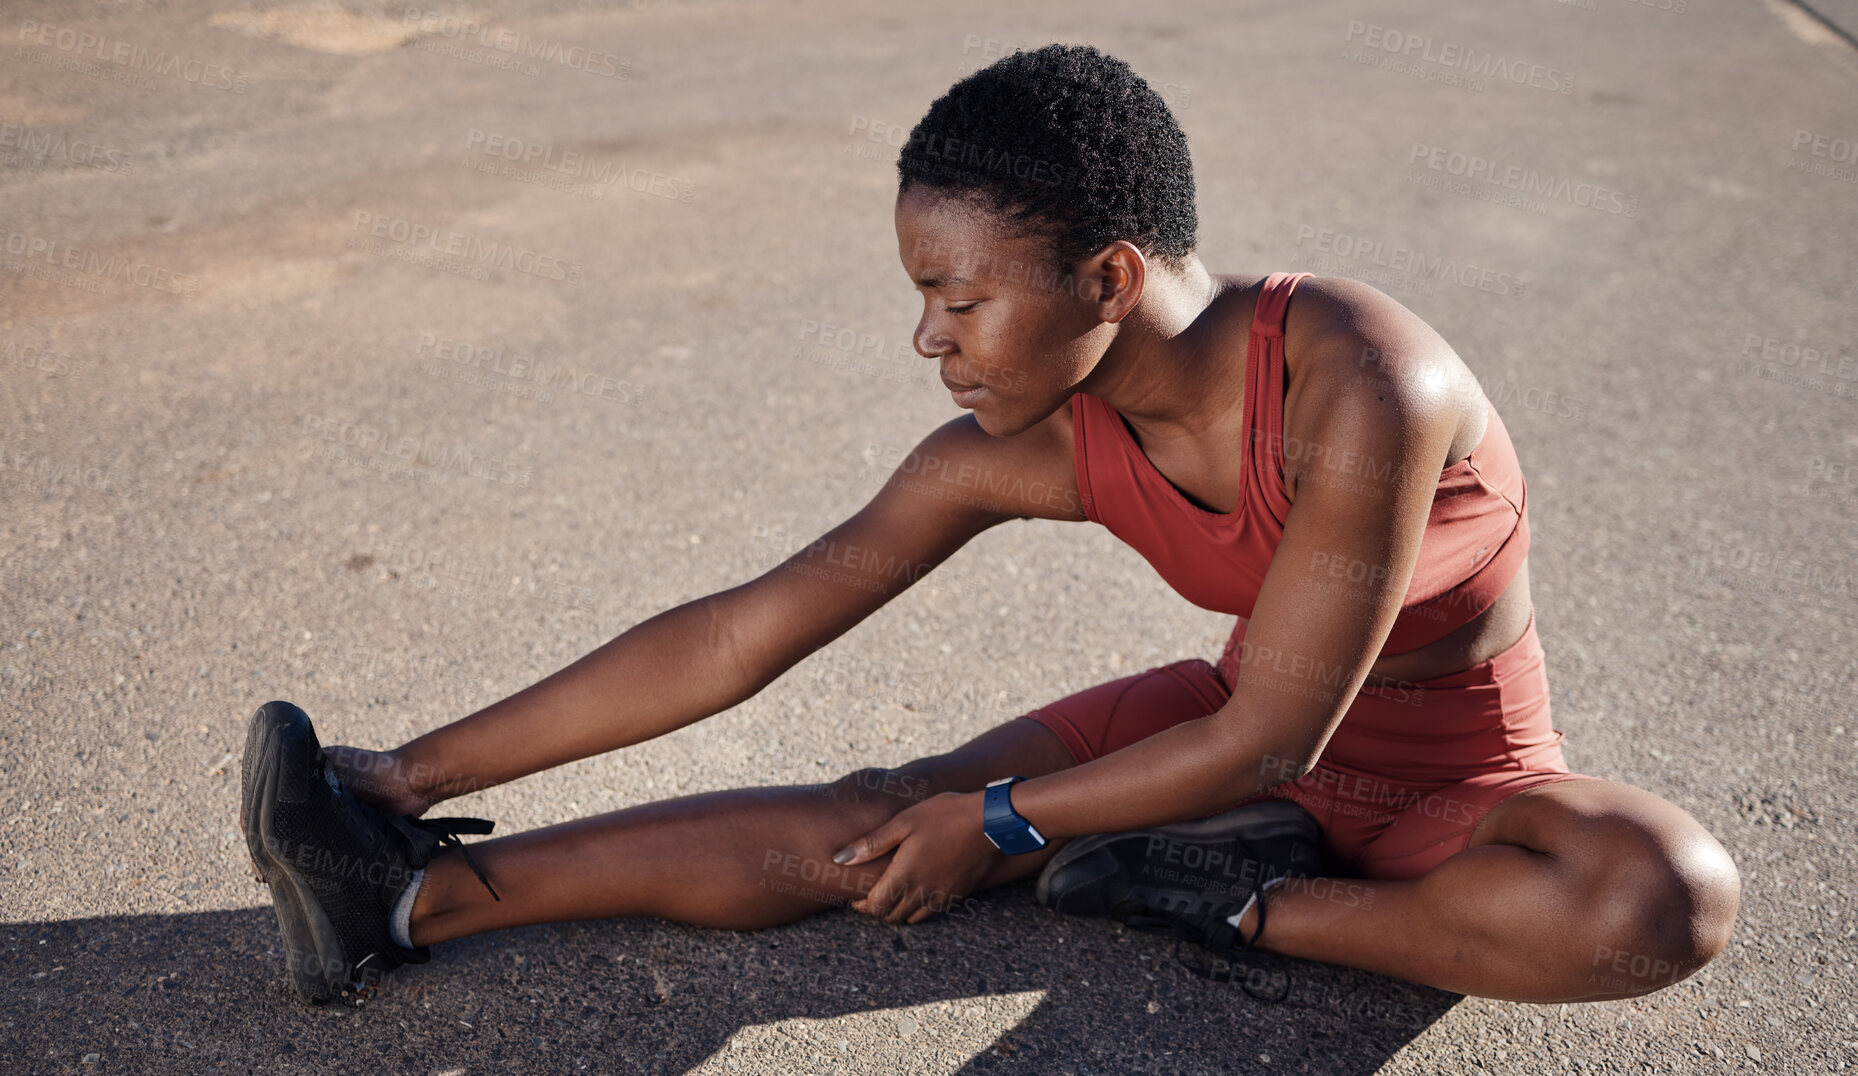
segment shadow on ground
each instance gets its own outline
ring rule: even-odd
[[[171,915],[130,915],[0,926],[0,1018],[9,1054],[34,1071],[130,1071],[637,1072],[731,1071],[729,1040],[739,1032],[781,1036],[797,1072],[872,1072],[871,1043],[923,1062],[912,1071],[1079,1073],[1235,1071],[1370,1073],[1447,1011],[1458,996],[1323,965],[1293,963],[1291,995],[1278,1006],[1249,999],[1234,986],[1197,979],[1177,963],[1171,943],[1102,922],[1066,921],[1031,903],[1029,886],[1019,884],[975,902],[973,914],[898,930],[841,909],[777,930],[735,934],[643,919],[514,929],[437,948],[432,963],[397,970],[381,995],[362,1007],[298,1005],[288,991],[271,907]],[[1001,1003],[1018,994],[1024,1013]]]

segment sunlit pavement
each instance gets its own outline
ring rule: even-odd
[[[1750,0],[1511,0],[1475,5],[1064,4],[1008,15],[987,4],[516,3],[499,8],[285,5],[262,9],[131,2],[11,5],[0,37],[0,1043],[21,1071],[952,1073],[1834,1071],[1858,1055],[1853,979],[1854,527],[1858,496],[1858,66],[1850,49],[1796,8]],[[1691,811],[1732,850],[1745,883],[1734,943],[1702,974],[1636,1001],[1545,1007],[1466,999],[1320,965],[1294,964],[1291,1000],[1273,1008],[1187,974],[1159,940],[1046,913],[1022,883],[918,928],[892,929],[844,910],[752,935],[637,920],[515,930],[445,945],[362,1010],[291,1003],[274,918],[237,835],[236,760],[245,716],[272,697],[304,705],[327,741],[385,747],[507,695],[658,611],[762,573],[865,503],[905,452],[956,408],[908,342],[919,302],[898,262],[891,221],[896,145],[950,82],[1015,47],[1089,41],[1127,60],[1169,100],[1195,151],[1203,256],[1215,273],[1304,269],[1365,279],[1426,317],[1464,357],[1502,413],[1530,478],[1534,600],[1571,763],[1652,790]],[[1098,526],[1002,525],[744,706],[663,739],[457,801],[507,832],[701,789],[821,780],[930,753],[1086,685],[1186,656],[1216,656],[1231,620],[1192,607]],[[1639,974],[1630,956],[1595,954],[1595,980]]]

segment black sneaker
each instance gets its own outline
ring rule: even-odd
[[[1274,879],[1320,874],[1320,828],[1314,816],[1287,800],[1265,800],[1202,819],[1149,829],[1073,838],[1047,863],[1037,883],[1037,900],[1063,914],[1113,919],[1139,931],[1166,935],[1194,943],[1202,951],[1188,958],[1177,949],[1177,959],[1197,974],[1220,981],[1238,982],[1252,995],[1277,1002],[1289,995],[1289,980],[1276,958],[1253,947],[1264,930],[1263,886]],[[1255,896],[1260,898],[1254,933],[1245,939],[1229,921]]]
[[[377,990],[386,972],[399,964],[427,962],[430,948],[397,946],[390,934],[391,914],[416,873],[444,846],[464,847],[457,833],[489,834],[494,824],[482,819],[390,817],[349,794],[324,756],[307,715],[289,702],[273,701],[256,710],[250,721],[242,768],[241,824],[258,878],[270,886],[295,990],[301,999],[318,1004],[347,989],[363,999]],[[488,889],[491,885],[466,851],[465,858]]]

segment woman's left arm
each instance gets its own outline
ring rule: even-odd
[[[1049,839],[1151,827],[1207,815],[1310,770],[1356,695],[1398,615],[1414,568],[1440,474],[1461,413],[1449,371],[1462,368],[1442,339],[1408,310],[1363,284],[1336,289],[1349,298],[1309,303],[1335,311],[1299,341],[1300,373],[1285,415],[1298,456],[1284,465],[1298,476],[1294,501],[1247,627],[1241,675],[1227,704],[1206,717],[1181,723],[1088,763],[1016,783],[1011,791],[1014,808]],[[917,922],[968,891],[1001,856],[983,834],[981,793],[946,793],[913,806],[850,846],[846,863],[861,863],[897,847],[897,855],[857,909],[897,922]]]

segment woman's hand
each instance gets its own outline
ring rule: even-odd
[[[839,852],[833,860],[842,865],[856,865],[897,850],[890,864],[862,900],[850,904],[854,910],[894,923],[917,923],[965,898],[1003,857],[983,833],[983,793],[947,793],[936,795],[901,812]]]
[[[328,746],[322,750],[344,785],[357,799],[391,814],[423,815],[438,799],[415,792],[408,769],[393,752],[379,752],[346,746]]]

